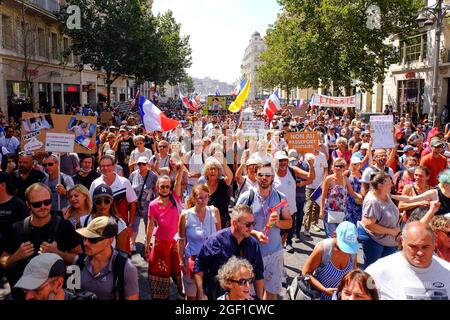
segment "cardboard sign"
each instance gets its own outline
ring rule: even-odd
[[[61,152],[70,152],[91,154],[96,152],[96,141],[97,117],[77,116],[53,114],[29,113],[24,112],[22,115],[22,124],[21,149],[28,152],[44,151]]]
[[[74,134],[70,134],[58,133],[47,132],[46,134],[45,145],[45,151],[50,152],[64,152],[68,153],[73,152],[74,148],[75,136]]]
[[[312,132],[290,132],[285,135],[285,139],[288,143],[289,149],[296,149],[298,153],[310,153],[315,150],[319,149],[319,133],[316,131]]]
[[[107,124],[109,120],[113,119],[112,113],[111,112],[107,112],[103,111],[104,112],[101,112],[100,116],[100,120],[103,125],[103,123]]]
[[[370,118],[371,132],[373,141],[372,144],[372,148],[375,149],[394,148],[395,144],[393,134],[393,115],[386,115],[382,116],[371,116]]]
[[[265,122],[263,121],[256,121],[258,120],[250,121],[244,121],[246,120],[242,121],[242,127],[245,136],[254,136],[263,137],[265,133]]]

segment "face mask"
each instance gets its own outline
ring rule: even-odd
[[[87,170],[83,168],[80,168],[80,171],[83,173],[88,173],[93,170],[90,170],[92,169]]]
[[[416,167],[414,166],[412,167],[408,167],[407,170],[409,173],[414,173],[414,172],[416,169]]]

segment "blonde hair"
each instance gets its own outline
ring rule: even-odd
[[[86,200],[84,206],[86,210],[85,213],[87,213],[91,212],[92,208],[92,202],[89,191],[85,186],[81,184],[76,184],[78,185],[75,185],[67,191],[67,199],[71,198],[70,197],[70,194],[75,191],[80,193],[85,196]],[[74,209],[70,205],[67,210],[67,215],[69,218],[72,217]]]

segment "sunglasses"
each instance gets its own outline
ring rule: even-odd
[[[255,221],[250,222],[244,223],[244,226],[247,228],[254,227],[255,223]]]
[[[341,168],[342,169],[346,167],[343,165],[336,165],[333,167],[337,168]]]
[[[253,283],[254,279],[253,278],[245,279],[243,278],[238,280],[230,279],[228,280],[239,285],[239,286],[248,285],[246,284],[251,285]]]
[[[161,145],[163,146],[159,146],[159,148],[167,148],[169,146]]]
[[[160,185],[159,187],[162,189],[170,189],[170,186],[166,185]]]
[[[54,163],[43,163],[42,166],[45,167],[50,167],[54,166]]]
[[[52,199],[46,199],[46,200],[34,202],[30,202],[31,206],[34,208],[38,208],[42,207],[42,205],[48,206],[52,204]]]
[[[271,177],[274,175],[270,174],[266,174],[258,173],[258,177]]]
[[[87,241],[92,244],[95,244],[104,240],[108,238],[103,237],[95,238],[88,238],[84,237],[84,241]]]
[[[136,165],[140,166],[144,166],[147,164],[145,163],[139,163]]]
[[[113,201],[112,200],[108,198],[104,198],[106,199],[96,199],[95,202],[96,205],[101,205],[103,203],[108,205],[109,204]]]

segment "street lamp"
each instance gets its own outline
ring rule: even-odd
[[[448,7],[446,6],[443,7],[443,0],[438,0],[434,6],[424,8],[420,13],[416,20],[419,24],[423,26],[427,26],[435,24],[435,51],[433,71],[433,84],[432,103],[430,109],[430,119],[434,122],[437,116],[438,106],[438,90],[439,68],[440,46],[440,39],[442,31],[443,20],[446,13]]]

